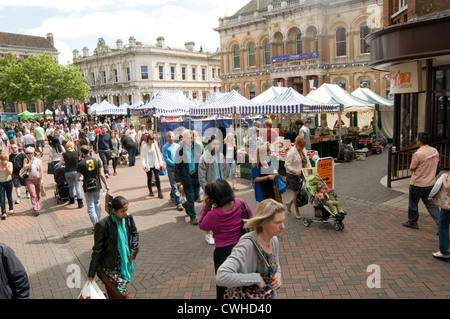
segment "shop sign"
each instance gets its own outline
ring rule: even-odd
[[[320,177],[327,185],[330,189],[334,188],[334,159],[331,157],[327,157],[325,158],[320,158],[316,161],[316,165],[317,173]]]
[[[419,62],[412,62],[403,64],[390,67],[390,93],[395,94],[410,93],[421,92],[421,70]]]
[[[298,54],[287,55],[272,57],[272,61],[273,63],[277,63],[287,61],[293,61],[307,59],[311,59],[318,58],[319,56],[319,52],[317,51],[313,51],[315,52],[311,52]]]

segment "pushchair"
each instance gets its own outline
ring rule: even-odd
[[[59,168],[59,164],[55,164],[54,167],[54,179],[56,184],[55,195],[57,202],[58,203],[63,200],[68,200],[69,198],[69,187],[65,177],[65,172],[64,167]]]
[[[339,231],[344,229],[344,225],[343,221],[347,213],[338,210],[336,206],[331,209],[321,200],[315,196],[317,192],[317,184],[320,182],[324,183],[324,182],[314,169],[303,169],[303,173],[305,177],[305,190],[298,192],[297,200],[297,204],[299,204],[299,197],[303,196],[303,198],[308,195],[308,200],[314,205],[315,219],[306,218],[308,217],[303,218],[303,224],[305,227],[309,227],[311,223],[315,222],[324,223],[330,223],[330,218],[334,219],[333,225],[335,230]],[[337,194],[332,188],[328,194],[329,200],[336,200]],[[303,203],[304,205],[304,198]]]

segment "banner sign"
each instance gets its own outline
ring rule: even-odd
[[[272,57],[272,62],[274,63],[286,61],[292,61],[305,59],[309,59],[318,58],[319,54],[318,51],[313,51],[315,52],[303,53],[299,54],[287,55]]]
[[[149,118],[153,116],[154,114],[154,109],[150,108],[146,108],[138,109],[140,108],[137,108],[133,109],[128,109],[129,113],[129,116],[137,116],[141,118]]]
[[[390,68],[390,94],[412,93],[421,92],[421,69],[418,61],[399,65],[395,65]]]

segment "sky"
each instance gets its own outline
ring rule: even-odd
[[[136,40],[146,44],[156,44],[156,37],[163,36],[167,46],[175,48],[184,48],[184,43],[194,41],[198,51],[201,45],[204,51],[216,52],[220,45],[219,33],[212,29],[219,26],[219,18],[232,15],[250,1],[246,0],[75,0],[0,0],[0,31],[45,37],[49,33],[53,34],[56,49],[60,52],[58,61],[63,64],[72,63],[73,50],[77,49],[82,54],[84,46],[88,48],[91,55],[97,45],[98,40],[101,36],[110,48],[116,48],[116,40],[121,39],[126,46],[130,36],[134,36]]]

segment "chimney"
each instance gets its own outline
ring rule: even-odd
[[[119,39],[116,41],[116,49],[118,50],[122,50],[123,48],[123,41]]]
[[[159,47],[163,48],[165,44],[165,38],[162,36],[161,36],[156,39],[157,41],[157,47]]]
[[[186,42],[185,45],[186,50],[190,51],[194,51],[195,46],[195,42],[191,41],[192,42]]]
[[[73,49],[73,60],[75,60],[79,58],[79,52],[76,48],[74,51]]]
[[[83,57],[88,57],[89,55],[89,49],[86,47],[84,47],[83,50]]]
[[[129,39],[129,47],[132,48],[136,47],[136,40],[132,35]]]
[[[47,33],[46,37],[48,41],[52,44],[53,47],[54,45],[54,38],[52,33]]]

